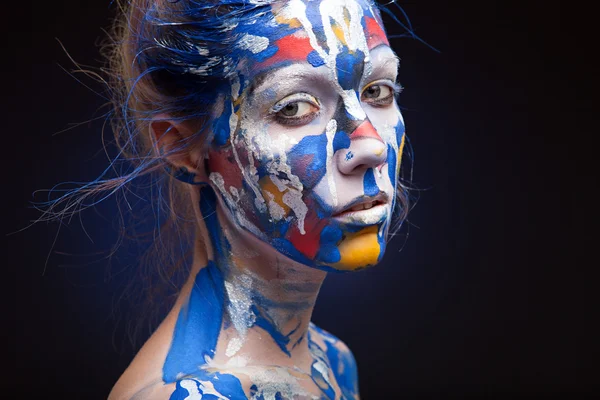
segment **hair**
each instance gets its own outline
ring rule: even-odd
[[[231,50],[241,34],[234,27],[252,19],[270,17],[270,7],[275,1],[252,0],[248,1],[131,0],[115,2],[119,11],[102,52],[107,64],[92,75],[106,83],[113,107],[107,116],[110,121],[117,153],[101,176],[50,201],[38,204],[43,213],[37,221],[64,220],[114,194],[120,197],[120,236],[111,255],[126,237],[148,245],[139,263],[137,278],[131,280],[142,287],[146,305],[141,310],[162,310],[154,315],[148,315],[149,328],[153,329],[161,313],[169,309],[188,273],[197,229],[194,208],[189,196],[189,185],[174,178],[167,170],[166,156],[190,151],[210,139],[209,113],[215,95],[231,79],[238,61]],[[182,141],[166,154],[160,154],[149,132],[149,125],[162,114],[169,115],[170,120],[200,122],[195,133]],[[408,179],[399,177],[393,234],[400,228],[409,210]],[[405,24],[385,6],[377,6],[403,28],[404,33],[390,37],[416,37],[402,9],[394,3],[388,3],[394,5],[407,20]],[[126,213],[133,208],[126,198],[141,190],[148,201],[147,210],[138,214]],[[148,232],[138,233],[146,216],[149,211],[158,223]],[[129,335],[134,344],[141,323]],[[406,142],[404,160],[411,155],[410,143]],[[126,288],[125,296],[140,292]],[[135,296],[129,300],[139,301]]]

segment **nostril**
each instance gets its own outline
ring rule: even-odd
[[[381,173],[381,169],[387,158],[387,146],[379,140],[369,137],[356,137],[350,141],[350,146],[344,151],[339,153],[336,157],[339,169],[342,173],[347,174],[361,173],[368,169],[374,169],[377,174]]]

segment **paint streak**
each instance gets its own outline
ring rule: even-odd
[[[214,262],[209,262],[207,266],[199,271],[196,277],[194,285],[187,303],[180,311],[173,334],[173,340],[163,367],[163,381],[169,383],[174,382],[181,376],[195,373],[200,365],[205,364],[205,358],[214,356],[217,340],[221,327],[223,313],[224,293],[223,278],[221,272]]]
[[[365,195],[371,197],[376,196],[380,191],[379,187],[378,187],[375,179],[374,172],[375,168],[370,168],[365,171],[364,180],[363,182],[364,192]]]

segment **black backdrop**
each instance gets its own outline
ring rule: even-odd
[[[405,88],[401,101],[415,156],[413,185],[420,189],[420,198],[400,236],[392,243],[382,265],[367,272],[328,276],[312,320],[345,340],[358,360],[362,398],[445,397],[470,394],[503,397],[589,393],[598,377],[593,370],[597,353],[592,343],[591,322],[598,314],[590,303],[592,279],[585,275],[595,266],[583,253],[592,246],[591,215],[584,209],[588,191],[598,185],[592,174],[593,147],[589,138],[597,126],[585,122],[593,116],[594,104],[590,99],[593,53],[591,11],[560,2],[402,2],[418,35],[442,52],[436,53],[414,39],[396,39],[393,44],[402,61],[400,79]],[[4,281],[7,311],[12,317],[4,329],[11,353],[4,387],[43,397],[103,399],[133,356],[122,319],[132,307],[122,301],[114,306],[127,279],[134,275],[123,254],[108,273],[103,257],[115,239],[115,203],[111,198],[63,227],[53,247],[57,225],[41,223],[14,235],[38,214],[28,206],[34,191],[65,181],[90,181],[107,166],[100,139],[101,120],[55,135],[72,123],[93,118],[104,101],[60,68],[73,68],[57,37],[76,61],[98,67],[98,42],[114,10],[104,2],[60,1],[6,5],[4,31],[4,108],[5,166],[3,196],[5,203],[3,266],[12,276]],[[100,87],[81,77],[94,91]]]

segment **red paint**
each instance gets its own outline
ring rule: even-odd
[[[296,61],[306,61],[308,54],[314,50],[311,45],[308,37],[301,37],[296,34],[291,34],[275,41],[276,46],[278,47],[278,51],[270,58],[257,65],[258,70],[281,62]]]
[[[234,160],[234,157],[231,148],[227,149],[222,149],[219,151],[210,151],[208,164],[209,164],[210,171],[214,171],[220,173],[223,177],[225,184],[225,188],[227,189],[232,186],[239,189],[242,188],[242,174],[237,164]]]
[[[382,44],[388,45],[389,47],[389,42],[384,31],[375,19],[371,17],[365,16],[367,35],[367,44],[369,49],[372,49]]]
[[[299,230],[296,223],[294,223],[288,232],[287,237],[294,247],[301,253],[310,259],[314,259],[319,249],[320,237],[321,232],[328,222],[323,219],[319,219],[313,211],[312,212],[309,206],[309,211],[305,218],[304,225],[304,229],[306,233],[302,235]]]
[[[364,120],[351,134],[349,139],[354,139],[360,137],[367,137],[376,139],[382,142],[384,142],[371,123],[367,120]]]

